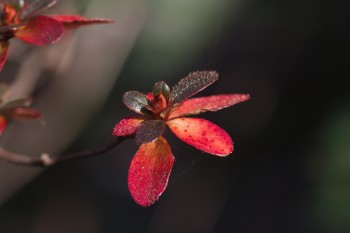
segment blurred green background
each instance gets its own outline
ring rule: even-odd
[[[225,129],[232,137],[235,143],[235,152],[227,158],[214,157],[194,149],[179,140],[167,131],[166,135],[176,160],[167,189],[158,202],[148,208],[143,208],[134,203],[127,190],[127,174],[129,164],[138,147],[133,140],[128,140],[103,156],[65,163],[49,168],[17,191],[0,206],[0,233],[31,233],[82,232],[86,233],[133,232],[189,232],[193,233],[218,232],[328,232],[343,233],[350,232],[350,105],[349,57],[350,47],[349,12],[350,2],[340,1],[305,1],[177,0],[124,1],[120,0],[86,1],[74,1],[69,11],[83,14],[88,13],[91,8],[100,10],[99,16],[107,17],[103,11],[113,12],[113,7],[119,6],[118,11],[128,14],[130,22],[142,18],[142,25],[129,53],[120,54],[126,59],[121,70],[110,74],[116,80],[104,94],[108,96],[104,104],[95,110],[92,117],[87,118],[85,127],[70,147],[66,148],[67,152],[99,146],[112,139],[111,133],[115,123],[131,113],[121,104],[122,93],[129,90],[150,91],[156,81],[163,80],[172,86],[181,78],[194,70],[217,70],[221,76],[220,80],[199,95],[226,93],[250,93],[251,101],[214,113],[206,113],[201,115]],[[103,64],[108,60],[102,55],[98,57],[91,56],[91,64]],[[88,105],[71,110],[71,115],[75,114]],[[117,14],[114,27],[117,31],[120,23]],[[115,45],[112,39],[107,47],[112,49]],[[74,125],[73,121],[65,123],[68,128]],[[15,68],[16,63],[10,61],[8,66]],[[93,90],[90,94],[92,99],[97,95]],[[123,29],[128,32],[128,21]],[[125,1],[129,4],[124,11]],[[74,59],[80,59],[78,53]]]

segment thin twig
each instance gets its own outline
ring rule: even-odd
[[[72,160],[85,158],[100,155],[110,150],[125,140],[131,137],[118,137],[109,143],[103,146],[92,149],[80,151],[59,156],[53,157],[46,153],[44,153],[38,158],[34,158],[28,155],[18,154],[4,149],[0,146],[0,158],[17,165],[29,166],[40,167],[47,167],[55,164]]]

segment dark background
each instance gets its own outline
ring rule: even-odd
[[[206,95],[224,93],[249,93],[252,100],[215,113],[206,113],[201,115],[227,130],[235,142],[235,152],[227,158],[220,158],[203,153],[185,144],[168,132],[166,134],[176,160],[167,190],[154,205],[148,208],[143,208],[134,203],[127,190],[127,178],[128,166],[137,147],[133,140],[128,140],[103,156],[60,164],[48,169],[18,192],[0,207],[0,232],[85,232],[288,232],[350,232],[350,118],[349,43],[350,39],[349,16],[350,3],[345,1],[234,1],[192,1],[186,2],[152,1],[146,4],[149,12],[147,21],[105,105],[95,115],[75,142],[67,151],[73,151],[100,145],[112,139],[111,132],[115,123],[131,113],[120,103],[123,92],[130,90],[150,91],[155,81],[165,80],[171,87],[181,78],[194,70],[217,70],[222,78],[199,95]],[[198,24],[191,24],[191,17],[200,13],[205,15],[196,18]]]

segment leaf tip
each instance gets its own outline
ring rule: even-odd
[[[246,101],[251,99],[251,98],[250,94],[243,94],[242,97],[243,101]]]

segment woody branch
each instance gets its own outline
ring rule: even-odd
[[[41,154],[39,158],[35,158],[28,155],[15,153],[7,150],[1,147],[0,148],[0,158],[8,162],[18,165],[26,166],[41,167],[46,167],[51,166],[55,164],[72,160],[86,158],[101,155],[118,145],[125,140],[131,137],[118,137],[113,140],[107,144],[96,148],[70,153],[59,156],[51,156],[46,153]]]

